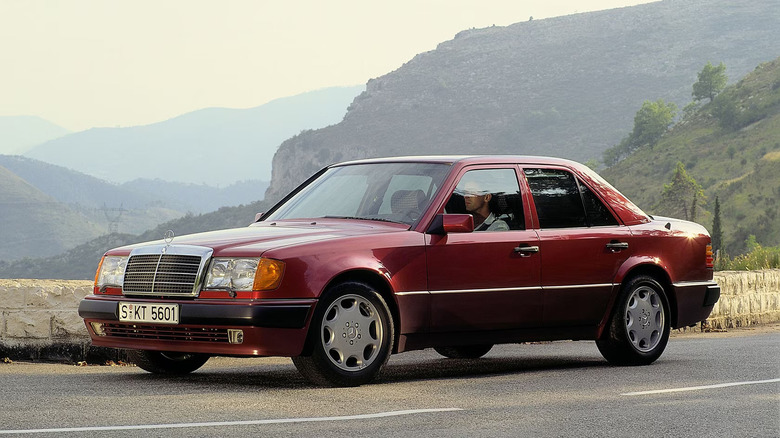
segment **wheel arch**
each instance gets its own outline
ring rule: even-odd
[[[609,308],[599,325],[597,335],[597,339],[601,339],[605,332],[605,329],[611,318],[615,309],[616,304],[624,285],[637,276],[646,275],[655,279],[663,288],[668,303],[670,315],[670,322],[672,327],[676,327],[678,309],[677,308],[677,299],[671,279],[665,268],[657,264],[649,262],[645,262],[634,265],[622,271],[616,279],[619,283],[613,292]]]
[[[336,285],[347,282],[359,282],[367,284],[377,292],[385,301],[389,309],[395,330],[394,331],[393,348],[392,353],[397,353],[400,328],[400,314],[398,304],[393,293],[393,290],[386,277],[380,273],[369,269],[353,269],[340,273],[331,279],[325,286],[320,296],[321,297],[329,290]]]

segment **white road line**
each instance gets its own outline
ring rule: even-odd
[[[780,382],[780,379],[771,379],[769,380],[738,382],[727,383],[702,386],[678,388],[671,389],[655,390],[637,392],[623,393],[622,396],[632,396],[669,393],[713,389],[737,386],[773,383]]]
[[[107,426],[63,428],[16,430],[0,430],[0,434],[58,433],[102,431],[114,431],[137,430],[182,428],[189,428],[227,426],[260,425],[290,423],[320,422],[333,421],[344,421],[370,419],[417,414],[459,411],[464,410],[459,408],[439,408],[437,409],[427,409],[405,410],[344,416],[276,419],[216,422],[186,423],[161,424],[153,425]]]

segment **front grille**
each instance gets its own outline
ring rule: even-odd
[[[200,256],[191,256],[163,254],[159,255],[138,255],[130,258],[125,271],[124,286],[125,293],[143,293],[164,295],[173,294],[191,294],[198,276],[201,260]]]
[[[142,339],[187,342],[229,343],[228,330],[220,328],[211,328],[155,325],[115,323],[107,323],[103,326],[106,336],[120,338]]]
[[[209,248],[186,246],[164,246],[157,245],[138,248],[131,253],[126,267],[123,285],[123,292],[125,296],[140,295],[169,296],[175,297],[190,296],[196,296],[200,288],[200,280],[206,263],[212,252]]]

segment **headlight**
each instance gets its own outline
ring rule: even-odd
[[[95,286],[99,288],[106,286],[110,286],[123,287],[123,281],[128,258],[127,256],[104,256],[99,265],[95,280]]]
[[[206,277],[205,289],[223,289],[236,291],[269,290],[277,288],[281,281],[284,270],[284,262],[265,258],[217,258],[212,261]]]

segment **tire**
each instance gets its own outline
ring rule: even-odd
[[[448,358],[457,359],[474,359],[482,357],[492,349],[493,344],[483,344],[479,345],[458,346],[438,347],[434,347],[434,350],[441,355]]]
[[[368,383],[376,377],[389,358],[393,347],[394,337],[394,324],[388,307],[384,299],[367,284],[355,282],[347,282],[335,286],[324,295],[317,307],[310,325],[307,343],[307,354],[291,358],[294,364],[303,376],[316,385],[350,387]]]
[[[663,352],[668,342],[670,331],[670,317],[669,306],[666,294],[661,284],[651,277],[643,275],[633,278],[624,285],[603,339],[596,341],[598,348],[606,360],[615,365],[647,365],[657,360]]]
[[[163,352],[143,350],[130,350],[128,353],[129,360],[134,363],[140,368],[144,370],[155,374],[174,375],[183,375],[188,374],[198,369],[205,364],[210,356],[204,354],[171,352]]]

